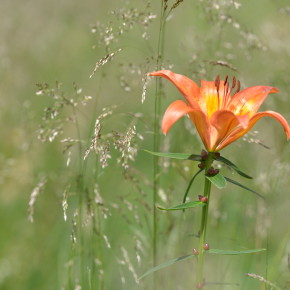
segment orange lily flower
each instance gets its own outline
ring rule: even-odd
[[[164,115],[162,123],[162,130],[165,135],[171,127],[178,119],[187,114],[195,125],[197,130],[206,149],[210,152],[214,152],[219,151],[245,134],[250,130],[259,119],[266,116],[271,117],[279,121],[283,127],[288,139],[290,138],[290,128],[286,119],[278,113],[273,111],[257,112],[269,93],[277,93],[278,89],[268,86],[254,86],[240,91],[240,82],[233,78],[232,85],[228,82],[228,76],[223,82],[217,77],[215,81],[205,81],[201,80],[201,88],[193,81],[185,76],[174,73],[168,70],[161,70],[148,74],[151,76],[159,76],[167,79],[174,84],[185,98],[187,103],[181,100],[174,101],[167,109]]]

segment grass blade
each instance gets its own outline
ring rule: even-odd
[[[234,170],[240,175],[246,178],[251,179],[252,179],[252,177],[248,175],[243,172],[233,163],[229,160],[221,156],[216,159],[216,160],[221,162],[227,165]]]
[[[157,271],[167,267],[177,262],[183,261],[195,256],[194,254],[189,254],[191,255],[187,255],[176,258],[159,265],[153,268],[152,268],[143,274],[139,279],[140,280],[149,275]]]
[[[248,254],[261,252],[267,250],[264,248],[260,248],[262,249],[255,249],[239,251],[229,250],[214,249],[210,249],[206,252],[212,254],[231,255],[235,255]]]
[[[168,158],[183,160],[201,161],[202,160],[200,155],[185,153],[174,153],[158,152],[154,152],[147,150],[144,149],[144,151],[150,154],[161,157]]]
[[[227,181],[242,188],[247,190],[255,194],[261,198],[264,199],[264,197],[262,195],[255,191],[243,185],[238,182],[231,179],[227,177],[224,177]]]
[[[204,206],[206,204],[200,201],[192,201],[190,202],[185,203],[169,208],[165,208],[158,206],[157,208],[161,210],[183,210],[196,207],[200,206]]]

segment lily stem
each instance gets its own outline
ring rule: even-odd
[[[206,250],[204,247],[206,239],[207,222],[208,218],[208,213],[210,197],[211,187],[211,182],[205,177],[204,187],[204,191],[203,196],[207,198],[205,205],[202,209],[202,213],[200,229],[200,236],[199,241],[198,256],[197,277],[197,288],[202,288],[204,282],[203,279],[204,257],[204,253]],[[210,169],[214,159],[213,155],[214,153],[213,152],[209,152],[207,158],[205,162],[205,175],[207,174],[208,169]]]

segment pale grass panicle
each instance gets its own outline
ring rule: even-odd
[[[111,248],[111,244],[110,243],[107,235],[103,234],[103,238],[108,249],[109,248],[110,249]]]
[[[68,203],[67,199],[68,201],[68,191],[70,186],[71,185],[67,186],[63,192],[62,207],[63,211],[64,221],[67,221],[67,215]]]
[[[135,249],[136,259],[138,263],[138,265],[141,265],[141,260],[142,254],[145,254],[146,253],[142,243],[140,239],[138,239],[135,235],[134,237],[135,245]]]
[[[148,73],[144,74],[144,75],[142,79],[143,85],[141,100],[142,105],[145,102],[147,90],[148,81],[149,77]]]
[[[117,162],[121,164],[121,165],[124,169],[128,169],[129,167],[129,161],[134,161],[137,154],[137,145],[134,139],[136,136],[136,128],[134,124],[130,126],[125,134],[121,134],[117,132],[113,132],[114,145],[115,149],[119,151],[121,155],[117,160]]]
[[[72,226],[71,237],[70,235],[72,243],[74,246],[77,242],[77,221],[79,214],[79,209],[75,209],[73,216],[72,222]]]
[[[108,54],[102,58],[98,61],[97,61],[94,69],[90,76],[90,78],[92,78],[96,72],[100,67],[104,65],[108,62],[112,60],[114,56],[122,50],[120,47],[119,49],[118,49],[114,52],[112,52]]]
[[[282,290],[279,287],[270,281],[266,279],[262,276],[257,274],[252,273],[248,273],[245,275],[254,279],[256,279],[265,284],[269,286],[271,290]]]
[[[59,136],[63,135],[64,129],[65,124],[70,123],[77,123],[77,107],[81,106],[83,107],[87,105],[87,103],[91,101],[94,97],[83,94],[83,89],[79,87],[74,81],[73,84],[73,93],[66,93],[62,88],[62,83],[57,81],[54,87],[50,87],[47,83],[41,84],[37,84],[37,90],[36,95],[49,98],[50,106],[45,108],[43,116],[38,131],[38,139],[43,143],[48,141],[52,142]],[[64,146],[68,148],[80,141],[74,142],[73,139],[66,138],[62,141],[67,144]]]
[[[47,178],[45,177],[43,177],[39,182],[36,187],[35,187],[31,193],[29,201],[28,214],[28,220],[31,222],[35,221],[34,220],[35,203],[37,198],[42,191],[44,190],[44,186],[45,186],[47,182]]]
[[[101,211],[103,219],[105,220],[109,219],[107,218],[113,215],[112,214],[109,208],[110,207],[105,206],[105,203],[103,197],[102,197],[99,184],[95,183],[94,186],[93,193],[94,191],[94,201],[97,206]]]
[[[95,182],[94,189],[95,199],[94,199],[96,204],[102,206],[104,205],[104,202],[102,197],[101,197],[99,185],[96,183]]]
[[[106,24],[104,24],[98,21],[95,25],[91,25],[91,32],[96,35],[97,43],[94,47],[105,47],[107,53],[110,53],[112,51],[112,47],[121,41],[123,36],[133,30],[137,27],[142,28],[139,30],[141,38],[148,40],[150,36],[147,31],[149,26],[157,17],[157,15],[152,13],[151,8],[150,2],[146,1],[143,9],[141,10],[135,7],[134,8],[130,7],[130,2],[123,2],[123,7],[115,9],[110,12],[108,16],[108,20]]]
[[[133,276],[136,284],[139,284],[139,281],[137,273],[129,257],[128,251],[122,246],[121,249],[123,255],[123,259],[125,259],[121,261],[121,264],[125,265],[131,273]]]
[[[111,157],[110,152],[110,143],[109,139],[111,138],[111,134],[108,134],[102,135],[102,125],[101,121],[109,116],[113,115],[113,111],[116,107],[114,105],[113,107],[107,108],[103,108],[102,112],[97,118],[95,122],[94,131],[94,132],[90,146],[87,149],[84,154],[84,159],[85,161],[91,151],[94,151],[98,156],[99,154],[100,165],[101,163],[102,168],[104,168],[108,166],[108,161]]]

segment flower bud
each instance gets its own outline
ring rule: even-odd
[[[214,174],[214,168],[212,167],[210,167],[207,172],[207,173],[209,176],[213,176]]]
[[[220,153],[218,152],[214,152],[214,159],[218,159],[220,157]]]
[[[209,243],[208,245],[207,243],[203,245],[203,249],[206,251],[210,250],[209,249]]]
[[[197,284],[196,287],[198,289],[202,289],[205,284],[205,280],[204,278],[202,282]]]
[[[208,156],[208,152],[203,149],[201,153],[201,156],[202,160],[206,160]]]
[[[208,199],[208,198],[202,195],[199,195],[198,197],[201,202],[206,203]]]
[[[219,173],[219,169],[215,169],[212,167],[208,169],[207,173],[209,176],[213,176]]]
[[[194,248],[193,251],[193,253],[196,257],[199,253],[198,249]]]
[[[199,163],[198,166],[201,170],[202,169],[205,168],[205,164],[202,162],[203,163]]]

